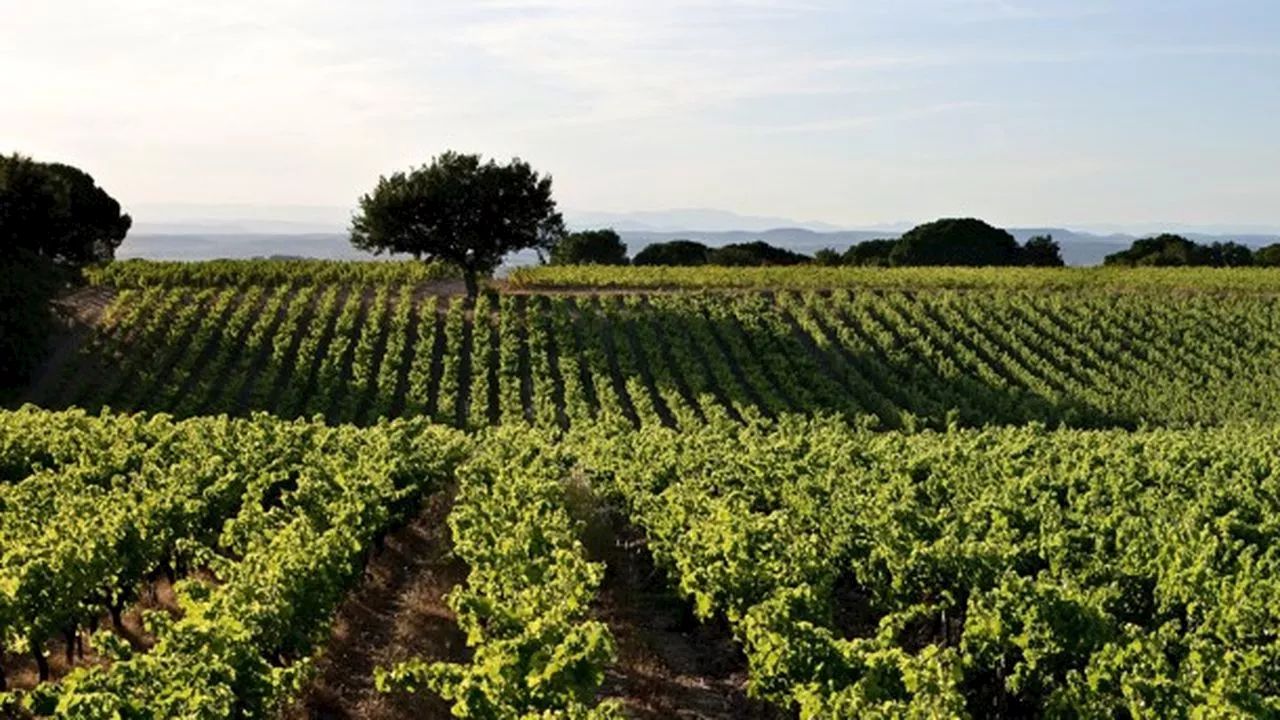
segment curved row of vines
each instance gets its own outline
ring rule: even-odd
[[[120,291],[94,336],[27,398],[40,406],[172,412],[180,417],[265,411],[282,417],[324,417],[328,422],[366,425],[384,417],[419,416],[465,428],[525,422],[551,427],[610,417],[635,426],[691,427],[721,416],[743,421],[793,412],[844,417],[891,430],[1035,422],[1078,427],[1215,424],[1272,418],[1280,411],[1280,299],[1249,295],[1186,295],[1026,292],[802,292],[572,296],[482,295],[474,306],[464,298],[421,295],[410,285],[368,284],[164,287]]]

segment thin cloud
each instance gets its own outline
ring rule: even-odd
[[[832,132],[865,127],[880,124],[897,123],[944,114],[993,107],[992,103],[981,101],[954,101],[897,111],[862,115],[829,118],[797,123],[773,125],[757,125],[747,126],[750,131],[771,134]]]
[[[932,64],[941,60],[913,55],[844,52],[814,49],[801,39],[771,36],[760,31],[758,12],[768,12],[791,18],[808,16],[830,6],[825,3],[789,3],[759,0],[732,2],[665,0],[647,3],[547,2],[500,1],[480,4],[488,12],[472,17],[450,40],[457,46],[482,53],[505,64],[512,73],[525,75],[584,98],[579,107],[560,118],[566,124],[600,123],[686,113],[718,103],[783,93],[813,93],[857,90],[850,73]]]

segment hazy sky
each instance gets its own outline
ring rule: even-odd
[[[81,165],[127,206],[163,202],[349,205],[382,174],[416,165],[447,148],[524,159],[554,175],[558,199],[569,210],[613,211],[700,207],[854,225],[965,214],[1004,224],[1146,222],[1280,224],[1280,2],[1270,0],[436,0],[0,0],[0,149]]]

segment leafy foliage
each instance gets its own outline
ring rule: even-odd
[[[1012,235],[974,218],[951,218],[920,225],[904,234],[895,244],[889,255],[890,264],[897,266],[998,266],[1019,264],[1019,247]]]
[[[874,239],[861,242],[851,246],[842,256],[843,264],[855,266],[874,266],[887,267],[891,264],[890,257],[893,250],[897,244],[897,240],[883,239]]]
[[[1272,267],[1280,266],[1280,243],[1276,243],[1259,249],[1254,254],[1254,264],[1259,266]]]
[[[105,608],[116,616],[144,578],[159,568],[205,570],[176,585],[183,616],[175,620],[160,612],[148,618],[158,643],[148,653],[135,652],[104,629],[93,637],[95,645],[114,656],[110,666],[77,668],[58,685],[45,684],[28,693],[0,697],[0,707],[16,703],[37,714],[74,718],[195,718],[266,717],[305,677],[313,648],[327,630],[327,618],[355,579],[371,542],[418,503],[425,492],[439,488],[468,449],[468,442],[456,432],[419,423],[396,422],[365,431],[283,422],[262,416],[249,420],[203,419],[174,423],[166,417],[90,416],[80,412],[53,414],[30,409],[0,415],[6,485],[0,482],[0,643],[43,657],[48,636],[81,625]]]
[[[446,152],[418,169],[381,177],[373,190],[359,199],[359,210],[352,223],[351,238],[354,247],[375,253],[410,254],[416,259],[439,260],[459,267],[467,283],[468,293],[474,297],[478,292],[477,275],[491,273],[508,253],[530,248],[551,249],[565,232],[563,220],[552,197],[552,179],[535,172],[529,164],[516,158],[503,166],[492,160],[484,163],[480,156]]]
[[[1052,432],[1039,427],[939,434],[860,434],[841,424],[791,419],[744,430],[710,425],[688,433],[648,427],[617,445],[596,438],[574,439],[597,483],[614,488],[648,536],[650,547],[703,617],[724,613],[749,655],[752,692],[798,710],[801,717],[1106,717],[1266,716],[1280,711],[1272,660],[1280,650],[1272,601],[1279,580],[1272,534],[1279,463],[1275,431]]]
[[[453,715],[462,718],[532,718],[555,717],[602,720],[622,717],[614,703],[595,706],[594,698],[613,653],[612,640],[603,622],[589,619],[590,605],[603,576],[603,565],[588,562],[578,537],[580,524],[568,512],[565,481],[571,468],[550,437],[504,430],[480,442],[484,448],[458,470],[459,494],[449,520],[457,553],[471,568],[466,585],[456,589],[448,599],[475,655],[468,665],[414,661],[378,671],[378,687],[384,690],[430,688],[453,702]]]
[[[776,247],[762,241],[756,241],[747,243],[730,244],[710,250],[707,264],[725,266],[788,266],[805,264],[812,262],[812,258],[786,249]]]
[[[109,261],[131,226],[131,217],[122,213],[119,203],[97,186],[92,177],[77,168],[57,163],[40,163],[18,155],[0,156],[0,255],[11,257],[19,251],[25,251],[63,267],[79,268],[94,263]]]
[[[444,263],[398,262],[363,262],[316,260],[221,260],[190,262],[175,262],[132,259],[89,269],[85,273],[89,284],[119,289],[162,287],[166,288],[245,287],[261,285],[321,286],[342,283],[423,283],[445,279],[457,279],[457,270]]]
[[[628,265],[627,248],[617,233],[611,229],[603,229],[570,233],[551,248],[550,257],[552,265]]]
[[[960,289],[1046,291],[1118,290],[1163,293],[1168,291],[1270,293],[1280,289],[1280,276],[1266,268],[1234,268],[1229,272],[1212,272],[1202,268],[1112,267],[1046,269],[1018,267],[909,267],[897,268],[857,267],[768,267],[750,268],[698,267],[639,267],[647,263],[635,262],[632,267],[596,267],[554,266],[519,268],[510,273],[509,281],[518,288],[551,290],[560,287],[726,289],[812,289],[913,290]]]
[[[1254,253],[1249,247],[1233,242],[1215,242],[1208,245],[1197,243],[1180,236],[1166,233],[1158,236],[1136,240],[1128,250],[1108,255],[1104,259],[1104,265],[1127,266],[1131,267],[1148,266],[1164,267],[1172,266],[1238,267],[1252,265],[1255,261]]]
[[[837,414],[855,423],[871,417],[884,430],[1036,422],[1075,427],[1182,426],[1268,419],[1280,410],[1280,335],[1276,334],[1277,298],[1264,292],[1272,271],[1110,270],[840,269],[829,276],[862,283],[828,291],[748,293],[629,293],[619,297],[483,296],[472,305],[460,295],[444,302],[411,285],[379,284],[165,288],[122,292],[85,348],[42,384],[36,400],[48,407],[166,411],[182,417],[218,412],[245,415],[260,409],[285,417],[324,415],[330,422],[375,423],[379,417],[424,415],[459,428],[530,422],[546,427],[603,421],[692,427],[722,413],[739,420],[785,413]],[[1062,291],[1037,284],[1063,281]],[[767,269],[783,280],[790,269]],[[665,267],[654,278],[673,278]],[[1204,392],[1207,377],[1217,391]]]
[[[132,224],[129,216],[121,213],[119,204],[96,185],[90,176],[74,167],[53,163],[40,163],[18,155],[0,156],[0,397],[25,383],[46,351],[45,343],[54,321],[51,301],[73,273],[88,264],[110,260]]]
[[[1059,245],[1050,235],[1038,235],[1028,239],[1021,248],[1020,257],[1020,264],[1035,267],[1062,267],[1066,264],[1062,258]]]
[[[674,240],[666,242],[652,243],[639,252],[633,261],[636,266],[696,266],[707,265],[725,267],[793,266],[812,263],[815,259],[796,252],[773,246],[763,241],[730,244],[715,248],[710,248],[701,243],[689,240]]]
[[[567,433],[514,425],[471,437],[419,422],[394,422],[364,431],[259,417],[244,421],[24,411],[0,414],[0,626],[7,649],[41,653],[42,639],[121,601],[156,567],[205,570],[178,583],[182,617],[150,616],[159,643],[148,652],[135,652],[103,630],[93,640],[113,663],[74,671],[62,683],[0,697],[0,707],[73,718],[268,717],[304,680],[330,613],[358,574],[371,542],[450,477],[459,485],[450,528],[471,576],[449,599],[475,653],[465,665],[414,661],[378,672],[379,687],[437,691],[452,701],[457,717],[619,718],[616,705],[594,703],[613,646],[606,628],[589,614],[604,568],[585,557],[580,511],[610,501],[644,532],[656,560],[701,618],[724,615],[749,658],[751,692],[807,717],[1116,717],[1270,716],[1280,711],[1274,661],[1280,654],[1274,598],[1279,590],[1280,430],[1262,426],[1125,431],[1048,430],[1044,426],[883,434],[843,422],[782,414],[774,421],[713,418],[675,430],[652,422],[635,431],[607,422],[575,424]],[[598,386],[602,417],[617,417],[606,391]]]
[[[709,262],[710,250],[707,246],[701,243],[689,240],[675,240],[667,242],[653,243],[641,250],[632,261],[634,266],[696,266],[705,265]]]
[[[827,267],[836,267],[843,264],[843,259],[842,254],[835,250],[830,248],[824,248],[815,252],[813,260],[816,265]]]

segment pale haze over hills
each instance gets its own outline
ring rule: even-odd
[[[309,206],[230,204],[145,204],[129,208],[135,220],[134,231],[138,234],[231,233],[267,234],[280,233],[343,233],[347,228],[354,208],[339,206]],[[708,208],[690,208],[656,211],[610,212],[583,212],[568,208],[562,210],[571,229],[611,227],[620,231],[653,232],[760,232],[779,229],[797,229],[823,233],[857,230],[887,233],[900,233],[934,217],[855,225],[842,225],[791,218],[755,216]],[[1211,236],[1280,236],[1280,222],[1273,225],[1188,225],[1171,222],[1150,222],[1125,225],[1086,223],[1064,223],[1033,225],[1002,223],[998,217],[985,217],[990,223],[1007,228],[1025,227],[1068,228],[1093,236],[1112,236],[1115,242],[1125,242],[1134,237],[1163,232]]]
[[[118,257],[191,260],[230,257],[295,256],[346,259],[369,257],[349,246],[345,230],[351,210],[339,207],[210,205],[152,205],[138,209],[135,228],[118,253]],[[869,239],[896,237],[916,223],[904,222],[849,228],[785,218],[744,216],[709,208],[623,213],[565,213],[568,224],[575,229],[611,227],[619,231],[633,254],[650,243],[682,238],[698,240],[712,246],[759,240],[807,254],[826,248],[842,249]],[[1174,230],[1199,241],[1232,240],[1259,247],[1280,241],[1280,233],[1261,228],[1189,228],[1153,224],[1143,227],[1083,229],[1045,226],[1006,228],[1020,243],[1035,235],[1051,234],[1061,245],[1064,258],[1069,265],[1101,264],[1102,258],[1145,234]],[[535,262],[537,257],[531,252],[510,257],[511,266]]]

